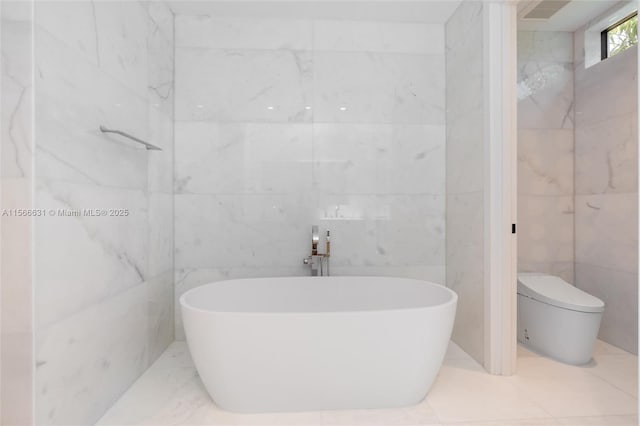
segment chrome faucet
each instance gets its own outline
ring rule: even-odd
[[[330,254],[330,232],[327,230],[326,237],[326,251],[324,254],[318,253],[318,245],[320,240],[319,231],[319,227],[316,225],[312,225],[312,240],[311,255],[310,255],[303,259],[303,263],[311,266],[311,276],[329,276],[330,272],[329,262]]]
[[[312,228],[312,255],[317,255],[318,253],[317,247],[319,242],[319,229],[317,225],[313,225]]]

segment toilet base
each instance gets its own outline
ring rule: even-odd
[[[544,303],[518,293],[518,323],[517,328],[518,341],[535,351],[565,363],[576,365],[586,364],[591,360],[599,329],[602,313],[598,312],[581,312],[558,307]]]

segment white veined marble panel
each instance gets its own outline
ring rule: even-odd
[[[38,151],[36,162],[40,177],[86,183],[143,189],[146,185],[147,175],[147,155],[145,150],[138,145],[119,136],[102,134],[99,129],[100,125],[124,131],[143,139],[149,139],[148,113],[149,107],[146,101],[103,72],[97,67],[81,59],[76,52],[54,38],[41,29],[35,33],[36,64],[38,71],[35,78],[36,102],[36,140]]]
[[[34,2],[34,24],[43,29],[49,34],[61,42],[65,44],[83,59],[95,65],[99,63],[97,20],[95,2],[63,1]]]
[[[124,85],[141,96],[147,96],[147,89],[149,85],[148,46],[150,19],[140,2],[123,1],[107,2],[93,2],[97,32],[97,43],[100,68]]]
[[[222,194],[227,193],[258,193],[291,194],[308,192],[311,186],[312,124],[245,123],[177,122],[176,130],[175,189],[177,193]]]
[[[573,195],[574,191],[574,133],[572,129],[519,129],[518,134],[518,193],[522,195]]]
[[[31,61],[32,26],[30,22],[6,20],[3,15],[2,26],[2,66],[1,83],[3,95],[1,102],[1,119],[3,124],[1,130],[1,145],[2,153],[1,164],[3,177],[27,177],[31,175],[32,145],[32,126],[31,122],[33,103],[33,97]]]
[[[35,219],[35,271],[37,279],[35,283],[36,323],[41,326],[63,318],[122,290],[145,281],[148,277],[148,213],[147,198],[144,191],[40,180],[36,189],[34,208],[46,210],[48,216]],[[59,213],[59,209],[65,211],[76,211],[84,209],[126,209],[130,212],[125,216],[90,216],[85,214],[66,216]],[[56,211],[51,217],[49,210]]]
[[[524,262],[572,262],[574,254],[574,204],[573,195],[551,196],[518,195],[518,258]]]
[[[141,3],[147,12],[152,21],[159,31],[161,31],[166,39],[172,41],[174,40],[174,14],[167,3],[166,1],[151,0],[149,1],[141,1]]]
[[[155,145],[161,147],[162,151],[149,150],[145,152],[147,163],[147,189],[154,192],[173,193],[174,167],[174,123],[171,117],[151,107],[148,114],[149,132],[149,141]]]
[[[36,424],[91,424],[98,420],[102,415],[147,367],[147,287],[143,283],[115,296],[94,304],[81,311],[37,331],[35,360],[36,364],[35,390],[37,397],[35,406]]]
[[[637,227],[638,209],[638,198],[637,193],[620,194],[576,195],[576,262],[632,273],[637,273],[638,263],[638,231]]]
[[[484,114],[482,109],[478,109],[458,120],[453,120],[447,127],[447,135],[446,150],[447,164],[445,168],[447,193],[454,194],[482,191],[484,187],[484,162],[482,161],[484,152],[484,139],[481,131],[484,127],[483,121]]]
[[[579,126],[592,125],[596,122],[609,120],[631,112],[637,112],[638,104],[637,96],[638,78],[638,52],[636,46],[622,52],[587,69],[583,69],[578,65],[576,69],[575,99],[576,105],[576,121]]]
[[[632,112],[600,122],[592,123],[585,123],[576,127],[576,150],[575,154],[576,170],[576,194],[591,194],[637,192],[638,188],[638,121],[637,112]]]
[[[313,163],[314,185],[322,191],[337,194],[342,193],[359,194],[444,194],[444,167],[445,143],[444,126],[417,125],[360,124],[338,124],[320,123],[313,126]]]
[[[533,62],[544,62],[573,63],[574,59],[574,54],[573,33],[560,31],[519,31],[517,35],[518,39],[518,63],[522,64]]]
[[[595,265],[576,262],[576,286],[585,291],[599,298],[605,302],[605,308],[600,328],[599,336],[612,344],[632,353],[637,353],[638,347],[638,274],[604,268]]]
[[[445,89],[444,55],[408,55],[380,53],[344,52],[314,52],[314,122],[386,123],[444,124],[445,107],[444,103]]]
[[[566,128],[574,128],[574,98],[573,67],[571,63],[546,62],[528,62],[518,65],[518,84],[517,88],[518,104],[518,128],[522,129],[537,128],[549,128],[553,129]]]
[[[314,37],[313,42],[313,49],[317,51],[379,52],[417,54],[444,54],[444,26],[440,24],[428,24],[404,22],[342,21],[319,20],[313,22]]]
[[[150,29],[147,42],[148,68],[147,72],[148,84],[148,98],[153,109],[161,111],[171,118],[173,117],[174,97],[174,50],[172,40],[167,38],[154,21],[150,19],[149,22]]]
[[[148,276],[152,277],[173,269],[173,264],[174,246],[173,241],[174,235],[173,194],[159,193],[152,192],[148,194],[147,198],[148,202],[148,228],[149,232],[148,243],[148,266],[147,270]]]
[[[313,37],[311,21],[302,20],[218,17],[207,15],[177,15],[176,20],[176,44],[177,48],[186,47],[197,47],[211,49],[254,49],[277,50],[311,50]]]
[[[212,121],[307,122],[311,120],[312,113],[310,108],[312,99],[313,65],[311,53],[286,50],[260,50],[236,49],[214,50],[187,48],[176,51],[176,91],[181,95],[176,98],[176,108],[175,112],[177,121]]]
[[[277,195],[250,194],[244,195],[195,195],[177,194],[175,198],[175,240],[176,248],[175,261],[177,267],[195,267],[200,268],[223,267],[277,266],[298,265],[309,250],[309,228],[312,222],[309,200],[305,200],[305,194]]]

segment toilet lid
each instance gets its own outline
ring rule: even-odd
[[[596,297],[589,294],[566,282],[558,277],[544,274],[534,273],[519,273],[517,291],[518,293],[544,303],[559,307],[582,312],[602,312],[604,309],[604,302]]]

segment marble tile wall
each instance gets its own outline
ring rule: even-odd
[[[459,296],[456,320],[452,339],[481,364],[484,358],[484,240],[484,157],[483,58],[483,6],[481,2],[465,1],[458,8],[446,24],[446,174],[446,285],[454,290]]]
[[[557,275],[604,300],[607,305],[601,328],[601,339],[637,354],[637,140],[637,48],[585,69],[583,38],[578,33],[556,32],[518,32],[519,103],[518,174],[519,270],[545,272]]]
[[[568,32],[540,32],[518,31],[518,253],[518,271],[543,272],[559,276],[571,284],[575,283],[574,272],[574,94],[573,59],[573,34]]]
[[[576,37],[576,66],[575,191],[575,241],[576,285],[606,302],[599,338],[633,353],[637,353],[638,337],[638,186],[638,97],[638,65],[637,46],[585,69],[582,61],[583,53],[581,37]]]
[[[310,225],[315,224],[332,232],[332,273],[343,274],[409,276],[444,283],[445,99],[444,26],[387,22],[308,20],[247,19],[180,15],[176,17],[176,113],[175,193],[176,336],[181,337],[182,329],[177,299],[185,290],[211,281],[240,277],[310,274],[301,261],[310,251]]]
[[[124,209],[128,214],[103,216],[47,214],[34,220],[35,394],[35,420],[38,425],[93,424],[174,339],[173,318],[173,92],[174,88],[173,13],[165,3],[128,1],[96,2],[54,1],[35,4],[35,156],[34,207],[48,211],[75,211],[83,209]],[[122,130],[161,147],[163,151],[149,151],[119,136],[101,134],[100,125]]]
[[[0,217],[0,425],[33,425],[33,352],[32,335],[33,331],[32,308],[32,221],[30,217],[11,214],[12,209],[29,209],[32,205],[33,161],[33,148],[32,121],[33,117],[32,56],[32,3],[25,1],[2,1],[0,5],[0,88],[1,96],[0,137],[0,209],[3,213]]]

